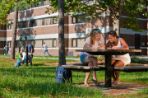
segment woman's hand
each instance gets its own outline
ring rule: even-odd
[[[120,49],[120,47],[116,46],[114,46],[110,49]]]

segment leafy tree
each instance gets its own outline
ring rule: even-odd
[[[135,18],[141,14],[142,15],[146,18],[148,17],[148,15],[146,9],[147,0],[65,0],[65,2],[64,9],[65,13],[73,12],[73,14],[83,13],[84,14],[87,16],[91,16],[93,19],[99,17],[100,13],[104,12],[105,11],[110,14],[110,25],[112,25],[113,27],[114,22],[117,18],[117,21],[120,17],[122,13],[128,15],[127,21],[128,19],[129,23],[127,25],[128,28],[136,29],[137,28]],[[51,4],[55,9],[56,11],[57,7],[57,0],[51,0]]]
[[[40,1],[38,0],[2,0],[0,6],[1,10],[0,11],[1,11],[0,18],[0,23],[2,24],[6,24],[7,21],[5,20],[8,18],[6,18],[8,14],[10,11],[10,10],[14,10],[14,15],[13,24],[12,33],[13,31],[12,35],[12,39],[11,50],[11,58],[14,59],[15,59],[15,52],[16,38],[17,27],[18,15],[18,11],[21,10],[22,10],[29,7],[30,6],[35,3],[37,3]]]
[[[72,12],[74,14],[79,14],[77,13],[85,14],[87,16],[91,16],[92,18],[93,19],[99,17],[100,14],[105,11],[110,14],[110,25],[113,26],[115,20],[118,19],[118,20],[120,19],[120,15],[123,13],[128,15],[129,24],[127,25],[129,29],[130,28],[134,29],[138,27],[137,26],[135,23],[135,19],[139,14],[143,14],[146,18],[148,15],[146,11],[144,11],[146,7],[146,0],[64,0],[64,13],[68,13],[67,14]],[[60,0],[50,0],[51,4],[52,7],[48,9],[48,12],[54,12],[58,10],[58,3],[61,3]],[[64,49],[64,45],[63,47],[59,47],[59,50]],[[63,40],[64,42],[64,37],[61,37],[61,41]],[[63,25],[62,27],[64,27],[64,25],[65,24],[60,24]],[[62,59],[62,54],[60,54],[61,57]],[[58,43],[61,44],[61,42]],[[63,30],[62,32],[64,32]],[[125,12],[127,13],[124,13]],[[64,56],[63,57],[64,59]]]
[[[3,25],[1,24],[6,24],[7,19],[6,21],[6,19],[7,15],[12,7],[12,5],[14,1],[12,0],[1,0],[0,3],[0,24]]]

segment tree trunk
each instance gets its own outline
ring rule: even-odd
[[[64,0],[58,0],[58,5],[59,9],[58,7],[59,19],[59,23],[58,27],[59,31],[58,29],[59,36],[58,34],[59,40],[58,39],[59,43],[58,41],[59,49],[59,66],[66,64],[65,53],[65,47],[64,32]]]
[[[120,0],[119,3],[119,17],[118,28],[119,30],[118,31],[120,36],[120,28],[121,24],[120,23],[121,17],[120,17],[122,14],[122,12],[123,0]]]
[[[113,14],[112,15],[112,11],[113,10],[109,9],[110,13],[109,18],[109,31],[112,30],[113,30],[114,21],[112,16]]]
[[[14,14],[13,28],[12,30],[13,34],[12,32],[12,38],[11,51],[11,58],[14,59],[15,59],[15,54],[16,40],[16,36],[17,28],[18,14],[17,1],[16,2],[16,8]]]

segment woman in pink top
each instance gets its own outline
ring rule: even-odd
[[[90,32],[90,37],[87,38],[84,45],[84,49],[90,49],[95,50],[100,48],[104,48],[104,39],[102,35],[100,30],[98,29],[93,29],[91,33]],[[98,63],[97,58],[98,57],[89,54],[85,52],[81,52],[80,55],[80,60],[83,64],[84,63],[88,64],[88,66],[93,66],[91,67],[96,66],[97,66],[97,61]],[[85,77],[84,84],[85,86],[89,86],[88,81],[88,80],[90,76],[90,72],[86,72]],[[96,83],[97,82],[96,73],[94,70],[93,75],[93,79]]]

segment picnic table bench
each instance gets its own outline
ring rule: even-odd
[[[73,64],[61,65],[66,69],[67,69],[71,71],[71,75],[72,75],[72,71],[86,72],[95,71],[105,70],[105,68],[106,70],[105,65],[101,64],[100,66],[100,64],[97,66],[91,67],[86,65],[86,64],[79,63],[75,63]],[[121,71],[126,72],[141,72],[148,71],[148,64],[140,64],[136,63],[132,63],[130,64],[126,65],[128,66],[122,67],[113,67],[113,70]],[[72,76],[70,80],[71,80],[72,83]]]
[[[130,64],[126,65],[128,66],[122,67],[114,67],[114,70],[128,72],[141,72],[148,71],[148,64],[132,63]]]
[[[105,65],[101,64],[103,65],[94,66],[94,67],[87,66],[84,64],[80,63],[77,63],[73,64],[61,65],[66,69],[68,69],[72,71],[80,71],[84,72],[95,71],[105,70]],[[130,64],[126,65],[128,66],[122,67],[114,67],[113,70],[121,71],[128,72],[139,72],[148,71],[148,64],[140,64],[136,63],[132,63]]]
[[[80,63],[77,63],[73,64],[61,65],[65,68],[68,69],[74,71],[72,70],[77,71],[81,71],[83,72],[96,71],[102,70],[106,67],[104,65],[100,65],[92,67],[88,66],[85,64]]]
[[[110,87],[112,86],[112,82],[110,81],[112,81],[111,77],[112,77],[113,70],[123,71],[128,72],[136,72],[147,71],[148,69],[148,68],[147,64],[129,64],[128,66],[122,67],[115,67],[111,66],[112,56],[113,55],[120,55],[128,53],[138,53],[142,51],[140,50],[130,49],[126,50],[118,49],[120,50],[106,49],[100,49],[96,50],[86,49],[82,49],[80,50],[76,50],[79,52],[86,52],[92,55],[104,55],[105,57],[105,62],[104,66],[102,65],[94,67],[84,66],[81,64],[70,64],[69,66],[65,65],[63,65],[63,67],[72,71],[75,70],[84,71],[88,71],[97,70],[95,71],[101,70],[105,70],[105,85],[106,87]]]

